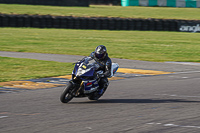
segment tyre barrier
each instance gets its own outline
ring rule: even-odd
[[[85,29],[106,30],[131,30],[152,31],[174,31],[195,32],[200,32],[200,20],[188,20],[166,19],[146,19],[124,18],[118,18],[96,17],[82,17],[62,16],[40,15],[28,15],[8,14],[0,14],[0,27],[25,27],[46,28],[54,28],[75,29]]]

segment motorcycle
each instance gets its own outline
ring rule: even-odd
[[[104,93],[106,89],[102,90],[104,91],[100,93],[98,91],[99,85],[98,83],[100,79],[100,77],[98,77],[98,74],[102,74],[103,72],[102,70],[98,71],[97,71],[101,64],[100,64],[94,59],[90,57],[85,57],[80,61],[76,62],[74,68],[72,72],[72,78],[67,84],[62,93],[61,92],[60,101],[63,103],[67,103],[73,99],[75,97],[79,97],[77,98],[84,97],[88,97],[89,100],[98,100]],[[115,74],[119,67],[120,66],[116,63],[112,63],[111,70],[111,77]]]

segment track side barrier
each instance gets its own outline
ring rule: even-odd
[[[75,29],[85,29],[106,30],[131,30],[152,31],[173,31],[194,32],[200,32],[200,20],[188,20],[166,19],[147,19],[125,18],[119,18],[97,17],[82,17],[62,16],[40,15],[28,15],[8,14],[0,14],[0,27],[25,27],[46,28],[54,28]]]

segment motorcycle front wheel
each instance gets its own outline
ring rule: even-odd
[[[69,82],[66,86],[61,94],[60,99],[61,102],[63,103],[67,103],[72,100],[73,96],[71,93],[73,89],[73,87],[72,83]]]

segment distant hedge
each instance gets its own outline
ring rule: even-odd
[[[90,0],[90,4],[101,5],[121,5],[121,0]]]
[[[59,6],[84,6],[88,7],[89,5],[89,0],[0,0],[0,3],[11,4],[22,4],[37,5],[44,5]]]
[[[77,29],[86,29],[107,30],[132,30],[153,31],[180,31],[199,32],[200,30],[200,21],[194,20],[188,20],[166,19],[146,19],[124,18],[119,18],[97,17],[82,17],[62,16],[40,15],[27,15],[5,14],[0,14],[0,27],[26,27],[47,28],[56,28]]]
[[[102,5],[121,5],[121,0],[0,0],[0,3],[11,4],[21,4],[38,5],[44,5],[61,6],[89,6],[89,4]]]

